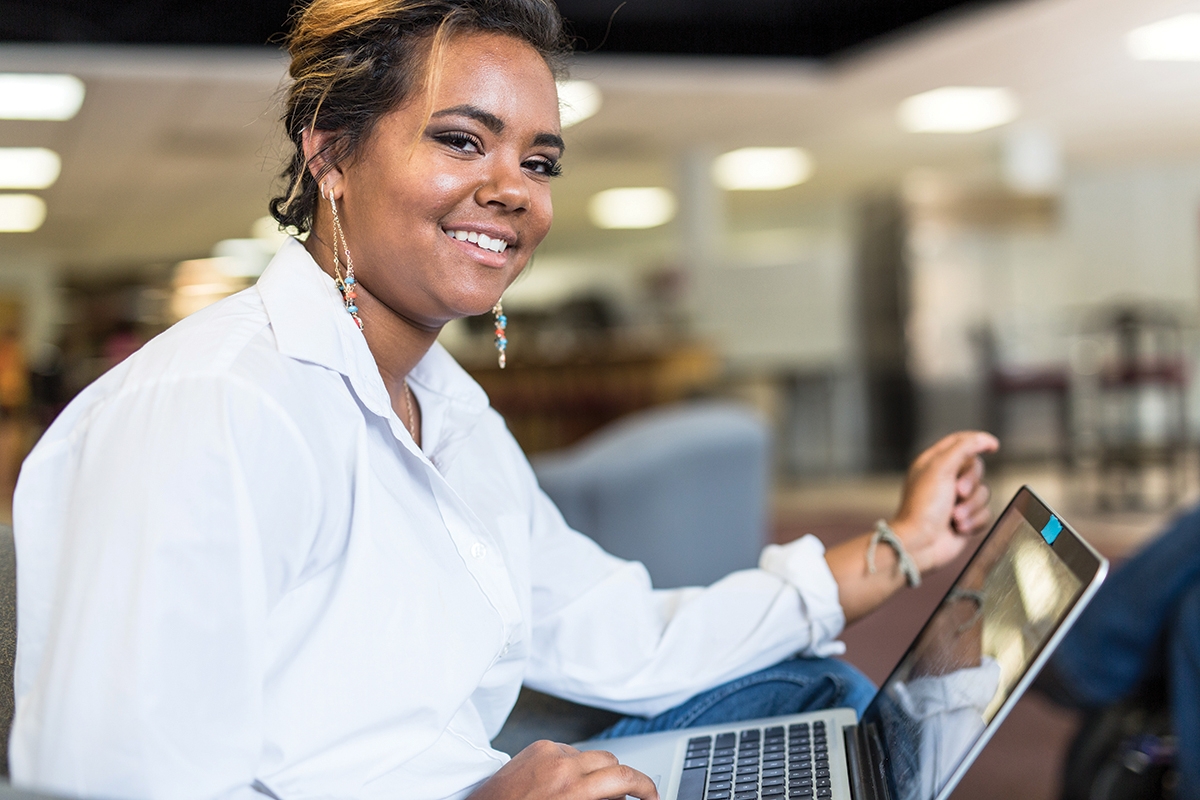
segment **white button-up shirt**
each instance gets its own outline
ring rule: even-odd
[[[643,566],[612,557],[564,523],[483,392],[441,347],[435,345],[408,377],[423,417],[423,452],[395,413],[372,355],[331,282],[298,242],[288,241],[255,286],[185,319],[89,387],[58,418],[24,464],[15,498],[19,611],[15,719],[9,752],[16,784],[89,796],[121,798],[321,798],[461,798],[508,759],[489,745],[511,709],[522,683],[567,699],[644,716],[670,708],[693,694],[796,653],[835,654],[844,619],[820,543],[811,537],[763,552],[762,568],[735,573],[707,589],[654,590]]]

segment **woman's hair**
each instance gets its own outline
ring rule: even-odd
[[[555,76],[562,74],[569,51],[561,16],[552,0],[313,0],[297,17],[286,42],[291,58],[289,73],[293,81],[287,92],[284,125],[295,151],[282,174],[286,192],[270,201],[270,213],[283,226],[306,232],[311,227],[319,193],[319,179],[313,176],[304,157],[302,133],[310,129],[333,133],[316,157],[323,163],[320,174],[349,159],[369,137],[377,121],[409,99],[416,89],[433,87],[444,46],[456,33],[473,32],[504,34],[527,43],[542,56]]]

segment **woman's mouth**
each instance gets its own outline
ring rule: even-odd
[[[448,237],[460,241],[476,244],[479,248],[497,253],[502,253],[509,247],[508,242],[502,239],[493,238],[485,234],[472,231],[443,229]]]

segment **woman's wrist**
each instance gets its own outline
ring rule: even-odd
[[[924,543],[925,537],[921,535],[921,526],[910,518],[898,516],[885,521],[901,542],[914,563],[920,574],[924,575],[930,568]]]
[[[895,568],[904,576],[907,586],[915,588],[921,584],[921,571],[902,539],[894,530],[889,522],[880,518],[875,525],[875,531],[870,537],[866,554],[868,573],[873,574],[877,573],[876,555],[881,545],[885,545],[893,550],[895,555]]]

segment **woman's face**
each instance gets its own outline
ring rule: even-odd
[[[326,178],[339,199],[339,213],[359,283],[359,305],[367,324],[376,301],[419,327],[437,328],[454,318],[487,312],[519,274],[548,231],[552,220],[550,183],[562,154],[557,91],[553,76],[541,56],[526,43],[500,34],[460,34],[448,42],[439,79],[430,104],[428,92],[419,92],[381,120],[354,159]]]

